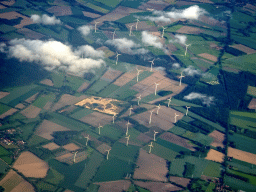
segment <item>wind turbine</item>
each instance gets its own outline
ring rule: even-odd
[[[186,117],[188,113],[188,109],[191,107],[186,106],[187,110],[186,111]]]
[[[185,44],[186,48],[184,56],[186,56],[188,47],[192,44]]]
[[[109,153],[111,149],[107,150],[105,151],[107,151],[107,155],[106,159],[108,160]]]
[[[164,36],[164,31],[166,28],[162,26],[163,30],[162,35],[162,39]]]
[[[149,124],[151,124],[152,115],[154,110],[150,111],[150,114],[151,112],[150,117]]]
[[[128,133],[129,125],[131,125],[131,122],[130,124],[128,119],[127,125],[126,123],[127,127],[126,134],[127,137]]]
[[[135,28],[136,26],[136,30],[137,32],[137,28],[139,20],[137,17],[136,22],[137,20],[136,24]]]
[[[128,137],[124,137],[128,140],[127,141],[126,145],[128,146],[128,142],[129,142],[130,135],[126,136]]]
[[[152,67],[154,64],[154,60],[156,59],[151,60],[153,61],[148,61],[151,62],[151,70],[150,70],[152,73]]]
[[[160,103],[157,107],[157,116],[160,109]]]
[[[110,32],[113,33],[113,39],[114,41],[114,37],[115,35],[116,29],[115,28],[114,32]]]
[[[116,66],[118,61],[118,56],[122,54],[118,54],[118,52],[115,53],[117,53],[116,58]]]
[[[76,155],[78,151],[76,151],[74,155],[73,163],[74,162],[75,164],[75,161]]]
[[[133,108],[132,109],[132,104],[130,108],[129,107],[130,112],[129,110],[129,116],[131,116],[131,112]]]
[[[102,128],[104,127],[99,124],[99,128],[98,126],[99,130],[99,136],[100,134],[100,128]]]
[[[129,28],[130,28],[130,32],[129,36],[132,36],[132,29],[133,25],[130,25]]]
[[[86,138],[85,136],[86,140],[87,138],[86,145],[87,146],[89,138],[89,134]]]
[[[149,152],[150,153],[151,153],[151,149],[153,146],[152,141],[150,145],[147,145],[150,147]]]
[[[113,117],[113,125],[114,123],[114,119],[115,121],[116,114],[114,114]]]
[[[139,97],[137,97],[138,99],[138,105],[139,107],[139,103],[141,99],[141,93]]]
[[[154,129],[154,142],[155,140],[155,136],[158,132],[157,133]]]
[[[99,22],[95,22],[95,34],[96,32],[96,27],[98,23],[101,23]]]
[[[181,73],[181,74],[180,78],[179,76],[180,82],[179,86],[181,86],[182,78],[186,76],[184,76],[182,75],[182,71]]]
[[[140,72],[143,70],[140,70],[137,68],[136,67],[137,73],[137,81],[138,83],[138,79]]]
[[[171,98],[172,100],[171,96],[168,100],[168,108],[171,102]]]
[[[161,85],[156,83],[155,84],[155,96],[156,94],[158,84],[159,85]]]
[[[177,122],[177,118],[179,115],[178,116],[175,112],[175,124]]]

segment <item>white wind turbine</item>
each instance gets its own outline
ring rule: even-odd
[[[107,155],[106,159],[108,160],[109,153],[111,149],[107,150],[105,151],[107,151]]]
[[[153,146],[152,141],[150,145],[147,145],[150,147],[149,152],[150,153],[151,153],[151,149]]]
[[[162,26],[163,29],[162,34],[162,39],[164,36],[164,31],[166,28]]]
[[[99,128],[98,126],[99,132],[99,136],[100,134],[100,129],[104,127],[99,124]]]
[[[177,121],[177,117],[180,116],[175,113],[175,122],[174,123],[178,122]]]
[[[127,125],[126,123],[127,127],[126,134],[127,137],[128,133],[129,125],[131,125],[131,124],[128,119]]]
[[[95,34],[97,29],[96,27],[98,23],[101,23],[99,22],[95,22]]]
[[[115,121],[116,114],[114,114],[113,117],[113,125],[114,123],[114,119]]]
[[[136,28],[136,32],[137,30],[137,28],[139,20],[137,17],[136,21],[137,21],[135,26]]]
[[[187,110],[186,111],[186,117],[188,113],[188,109],[191,107],[187,106],[186,105]]]
[[[158,132],[157,133],[154,129],[154,140],[155,142],[155,137]]]
[[[131,107],[129,109],[129,116],[131,116],[132,108],[133,110],[132,104]]]
[[[151,60],[153,61],[148,61],[151,62],[151,67],[150,71],[152,72],[152,67],[154,64],[154,60],[156,59]]]
[[[139,75],[142,70],[140,70],[137,68],[136,67],[137,73],[137,83],[138,81]]]
[[[157,91],[157,86],[161,84],[159,84],[155,83],[155,96]]]
[[[118,54],[118,52],[115,53],[117,53],[116,58],[116,66],[118,61],[118,56],[122,54]]]
[[[188,47],[192,44],[185,44],[186,48],[184,56],[186,56]]]
[[[149,124],[151,124],[152,116],[154,110],[152,110],[151,112],[150,110],[150,115]]]
[[[113,39],[114,41],[114,37],[115,35],[116,29],[115,28],[114,32],[110,32],[113,33]]]
[[[181,86],[182,78],[186,76],[184,76],[182,75],[182,71],[181,73],[181,74],[180,78],[179,76],[180,82],[179,86]]]
[[[73,163],[74,162],[75,164],[75,161],[76,155],[78,151],[76,151],[74,155]]]
[[[131,25],[129,26],[130,30],[129,36],[132,36],[132,29],[133,25]]]
[[[86,137],[85,136],[86,140],[87,138],[86,145],[87,146],[89,139],[89,135]]]
[[[127,141],[126,145],[128,146],[128,142],[129,142],[130,135],[126,136],[128,137],[124,137],[128,140]]]
[[[157,116],[160,109],[160,103],[157,107]]]
[[[171,98],[172,100],[171,96],[168,100],[168,108],[171,102]]]
[[[137,96],[138,100],[138,105],[139,107],[139,103],[141,99],[141,93],[138,98]]]

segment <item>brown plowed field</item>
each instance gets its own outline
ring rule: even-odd
[[[77,92],[81,92],[87,89],[90,84],[86,82],[85,82],[78,88]]]
[[[85,116],[79,120],[82,121],[91,125],[97,128],[99,125],[104,126],[106,124],[110,124],[108,123],[112,122],[112,116],[106,115],[98,112],[94,112],[90,114]],[[104,130],[104,127],[103,128]]]
[[[15,108],[22,109],[26,106],[21,103],[20,103],[16,105]]]
[[[190,144],[189,145],[189,140],[182,138],[174,134],[169,132],[167,132],[163,133],[160,137],[160,138],[175,144],[179,145],[192,151],[195,151],[194,147]]]
[[[25,109],[19,113],[21,113],[21,114],[28,118],[34,118],[38,116],[42,109],[32,105],[31,105]]]
[[[181,177],[171,176],[169,177],[169,181],[176,183],[183,186],[184,187],[188,187],[186,186],[190,183],[190,179],[185,178]]]
[[[247,152],[237,149],[229,147],[228,148],[228,154],[226,154],[230,157],[232,157],[236,159],[250,163],[256,165],[256,154],[251,153]]]
[[[210,144],[215,147],[220,147],[224,148],[223,142],[225,138],[225,135],[222,133],[216,130],[213,131],[213,132],[208,135],[214,139],[214,141]]]
[[[152,140],[153,136],[152,138],[148,136],[143,133],[140,133],[138,137],[136,138],[139,140],[145,143],[148,143]]]
[[[75,151],[79,149],[80,149],[80,147],[73,143],[69,143],[69,144],[63,146],[63,148],[69,151]]]
[[[59,148],[60,146],[56,144],[53,142],[52,143],[48,143],[48,144],[42,146],[42,147],[50,150],[54,150]]]
[[[127,72],[118,78],[113,84],[114,84],[118,86],[122,86],[129,82],[137,76],[136,70],[131,70],[133,71]]]
[[[27,99],[26,98],[25,102],[30,103],[32,103],[36,98],[38,94],[37,92],[36,94],[35,94]]]
[[[54,133],[52,132],[59,131],[67,131],[71,130],[67,128],[52,122],[47,120],[44,120],[40,126],[39,126],[35,132],[35,134],[39,136],[49,140],[53,139],[52,134]]]
[[[13,0],[8,0],[6,1],[2,1],[1,3],[5,5],[11,6],[17,1]]]
[[[86,98],[88,97],[84,95],[82,95],[79,97],[73,96],[68,94],[64,94],[60,99],[54,106],[52,110],[54,111],[59,109],[65,106],[70,105],[76,104],[76,103],[85,99]]]
[[[40,39],[46,36],[40,33],[38,33],[27,28],[20,28],[22,29],[18,29],[17,32],[22,34],[25,35],[26,38],[31,39]]]
[[[218,162],[222,163],[224,160],[224,154],[213,149],[209,149],[211,150],[209,151],[206,158],[204,159],[211,160],[217,162]]]
[[[103,144],[96,148],[100,153],[104,154],[108,153],[105,151],[111,149],[112,148],[108,145],[104,143]]]
[[[117,181],[103,182],[97,183],[93,183],[100,186],[100,189],[99,187],[98,192],[120,192],[127,191],[129,188],[131,184],[132,183],[128,180],[121,180]]]
[[[1,99],[10,94],[9,92],[0,92],[0,99]]]
[[[161,1],[159,1],[151,0],[146,3],[144,3],[137,8],[144,10],[150,9],[161,10],[162,10],[168,6],[169,6],[169,4],[165,2]]]
[[[8,116],[10,116],[16,112],[17,111],[19,111],[17,109],[13,108],[10,109],[4,113],[0,115],[0,119],[2,119]]]
[[[152,192],[166,192],[179,191],[183,189],[179,187],[169,183],[155,182],[149,182],[135,181],[134,183],[139,186],[143,188],[147,189]]]
[[[107,70],[103,76],[102,75],[101,79],[104,78],[108,79],[108,80],[112,81],[118,77],[122,74],[122,72],[117,70],[110,69],[108,70]]]
[[[0,182],[0,187],[1,185],[4,189],[5,187],[5,191],[12,192],[33,192],[35,191],[33,186],[25,180],[19,175],[14,171],[11,169],[7,174]]]
[[[192,34],[199,34],[205,31],[199,28],[187,26],[184,26],[182,27],[178,30],[175,32],[177,33]]]
[[[47,9],[48,12],[52,13],[56,16],[64,16],[71,15],[73,14],[70,6],[54,6],[52,7]]]
[[[232,46],[230,46],[241,51],[248,54],[252,54],[256,53],[256,50],[253,49],[248,47],[241,44],[237,44]]]
[[[248,108],[251,109],[256,109],[256,98],[253,98],[249,104]]]
[[[183,117],[185,115],[171,108],[168,108],[164,106],[161,106],[160,110],[158,115],[156,115],[156,108],[154,111],[152,115],[152,119],[151,124],[149,124],[150,112],[151,111],[147,111],[134,116],[132,116],[132,118],[145,126],[149,128],[154,126],[157,127],[161,128],[163,130],[168,130],[174,126],[173,122],[174,124],[175,118],[174,120],[175,113],[180,116],[177,117],[177,121]]]
[[[2,5],[0,5],[0,9],[5,9],[6,7]]]
[[[97,18],[101,16],[101,15],[89,12],[83,11],[82,11],[84,16],[87,17],[93,18]]]
[[[199,56],[209,60],[216,62],[218,59],[216,56],[206,53],[202,53],[197,55]]]
[[[54,85],[52,81],[49,79],[45,79],[39,82],[42,84],[44,84],[49,86],[53,86]]]
[[[138,168],[135,169],[134,176],[132,176],[136,179],[143,179],[155,181],[165,181],[167,180],[166,175],[168,172],[168,170],[166,164],[166,160],[157,156],[153,154],[148,154],[145,150],[141,149],[137,163]]]
[[[13,168],[17,169],[20,172],[26,177],[44,178],[47,174],[49,167],[47,163],[36,156],[32,153],[27,151],[26,152],[22,152],[21,154],[15,162],[13,166]]]

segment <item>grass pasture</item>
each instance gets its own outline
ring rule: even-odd
[[[110,138],[114,140],[118,140],[123,134],[121,130],[116,127],[116,125],[110,124],[106,124],[108,125],[104,125],[104,126],[101,130],[101,136],[105,136]]]
[[[256,154],[256,150],[254,146],[256,145],[256,143],[255,139],[249,138],[239,134],[234,133],[231,135],[229,135],[229,140],[230,142],[234,142],[237,149],[238,149],[252,153]]]
[[[211,161],[208,161],[208,164],[203,171],[203,175],[211,177],[220,177],[220,172],[221,164]]]
[[[30,135],[33,134],[33,131],[35,127],[37,124],[37,122],[31,122],[33,123],[29,123],[22,126],[20,128],[22,132],[22,136],[23,140],[27,141],[28,140]]]
[[[251,175],[238,171],[232,170],[228,170],[228,174],[229,173],[243,177],[249,180],[247,181],[251,184],[255,185],[256,187],[256,176]]]
[[[139,148],[140,147],[131,145],[126,146],[126,145],[122,143],[116,142],[112,147],[109,157],[116,157],[122,160],[129,162],[135,162],[139,152]]]
[[[236,190],[242,190],[248,192],[255,192],[256,188],[256,186],[245,182],[239,179],[234,178],[229,176],[225,176],[224,179],[224,184],[229,186]]]
[[[99,79],[99,80],[94,83],[87,91],[87,92],[96,94],[97,93],[104,89],[104,88],[110,84],[110,82]]]
[[[248,129],[252,131],[256,131],[256,113],[251,113],[241,112],[239,113],[231,113],[230,116],[230,124],[234,125],[241,128]],[[239,114],[237,115],[234,114]]]
[[[162,146],[172,150],[173,151],[178,153],[182,151],[188,151],[186,152],[191,151],[183,147],[167,141],[162,139],[158,138],[156,142],[158,144]]]
[[[58,185],[64,178],[64,176],[57,171],[53,169],[50,169],[45,180],[46,181],[53,184]]]
[[[36,184],[38,185],[36,185],[39,190],[42,191],[56,191],[57,189],[57,187],[48,183],[42,181],[38,183]]]
[[[73,115],[69,115],[73,118],[78,119],[78,120],[87,115],[93,113],[93,111],[89,109],[85,108],[81,109],[80,107],[79,110],[73,113],[71,114]]]
[[[37,135],[32,135],[34,136],[30,137],[29,141],[27,142],[29,146],[32,146],[39,145],[39,144],[48,142],[48,140],[41,137]]]
[[[118,86],[113,84],[108,85],[107,87],[100,91],[98,95],[101,97],[107,97],[112,93],[121,87]]]
[[[11,109],[11,107],[0,103],[0,115],[6,112],[10,109]]]
[[[46,104],[48,101],[52,102],[54,100],[55,96],[55,94],[54,93],[50,93],[47,95],[42,95],[34,101],[33,105],[42,109]]]

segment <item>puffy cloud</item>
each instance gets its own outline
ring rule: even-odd
[[[88,51],[87,56],[90,53],[94,53],[94,55],[101,54],[92,48],[84,46],[81,47],[77,50],[73,51],[71,46],[62,43],[54,40],[47,41],[35,40],[28,40],[24,39],[15,39],[10,41],[10,46],[8,51],[10,57],[18,58],[21,62],[24,61],[35,62],[39,63],[43,65],[45,69],[49,70],[58,69],[63,69],[69,72],[77,74],[82,74],[89,71],[95,69],[93,68],[98,68],[104,65],[104,61],[101,59],[96,60],[91,58],[81,58],[78,54],[82,52]]]
[[[206,14],[207,12],[203,9],[198,6],[199,5],[195,5],[188,8],[182,10],[172,9],[172,11],[168,12],[154,10],[153,13],[153,15],[157,15],[157,17],[150,16],[144,17],[142,18],[148,19],[152,21],[166,22],[170,22],[171,21],[170,18],[175,19],[189,19],[196,20],[202,15]]]
[[[104,58],[105,53],[101,50],[95,50],[92,46],[86,45],[84,46],[82,46],[78,48],[79,49],[75,51],[75,55],[76,54],[80,56],[86,57],[99,58]]]
[[[1,44],[0,42],[0,52],[5,52],[6,44],[2,42]]]
[[[34,14],[35,15],[31,15],[31,19],[32,19],[34,23],[41,23],[45,25],[50,25],[61,24],[61,21],[54,16],[51,17],[45,14],[42,15],[42,17],[38,15]]]
[[[142,42],[147,45],[157,47],[155,48],[163,49],[163,45],[160,41],[160,38],[149,33],[150,32],[144,31],[142,33]]]
[[[180,35],[176,34],[175,37],[177,42],[181,44],[184,44],[185,46],[187,38],[185,35]]]
[[[207,95],[193,92],[192,93],[188,94],[190,95],[184,96],[184,99],[189,100],[199,99],[203,102],[202,103],[208,106],[209,106],[214,103],[212,102],[216,99],[212,96],[207,96]]]
[[[192,66],[191,65],[181,71],[183,72],[183,73],[188,76],[202,75],[201,71],[197,69],[196,69]]]
[[[176,69],[180,68],[180,64],[179,63],[175,63],[171,66]]]
[[[78,29],[81,33],[81,34],[85,36],[89,35],[92,28],[92,26],[82,25],[84,26],[79,27]]]
[[[126,38],[119,38],[121,39],[107,40],[106,43],[107,44],[111,45],[115,47],[120,51],[124,53],[131,54],[144,54],[148,53],[148,50],[147,50],[143,48],[139,48],[142,46],[133,42],[133,41]]]

